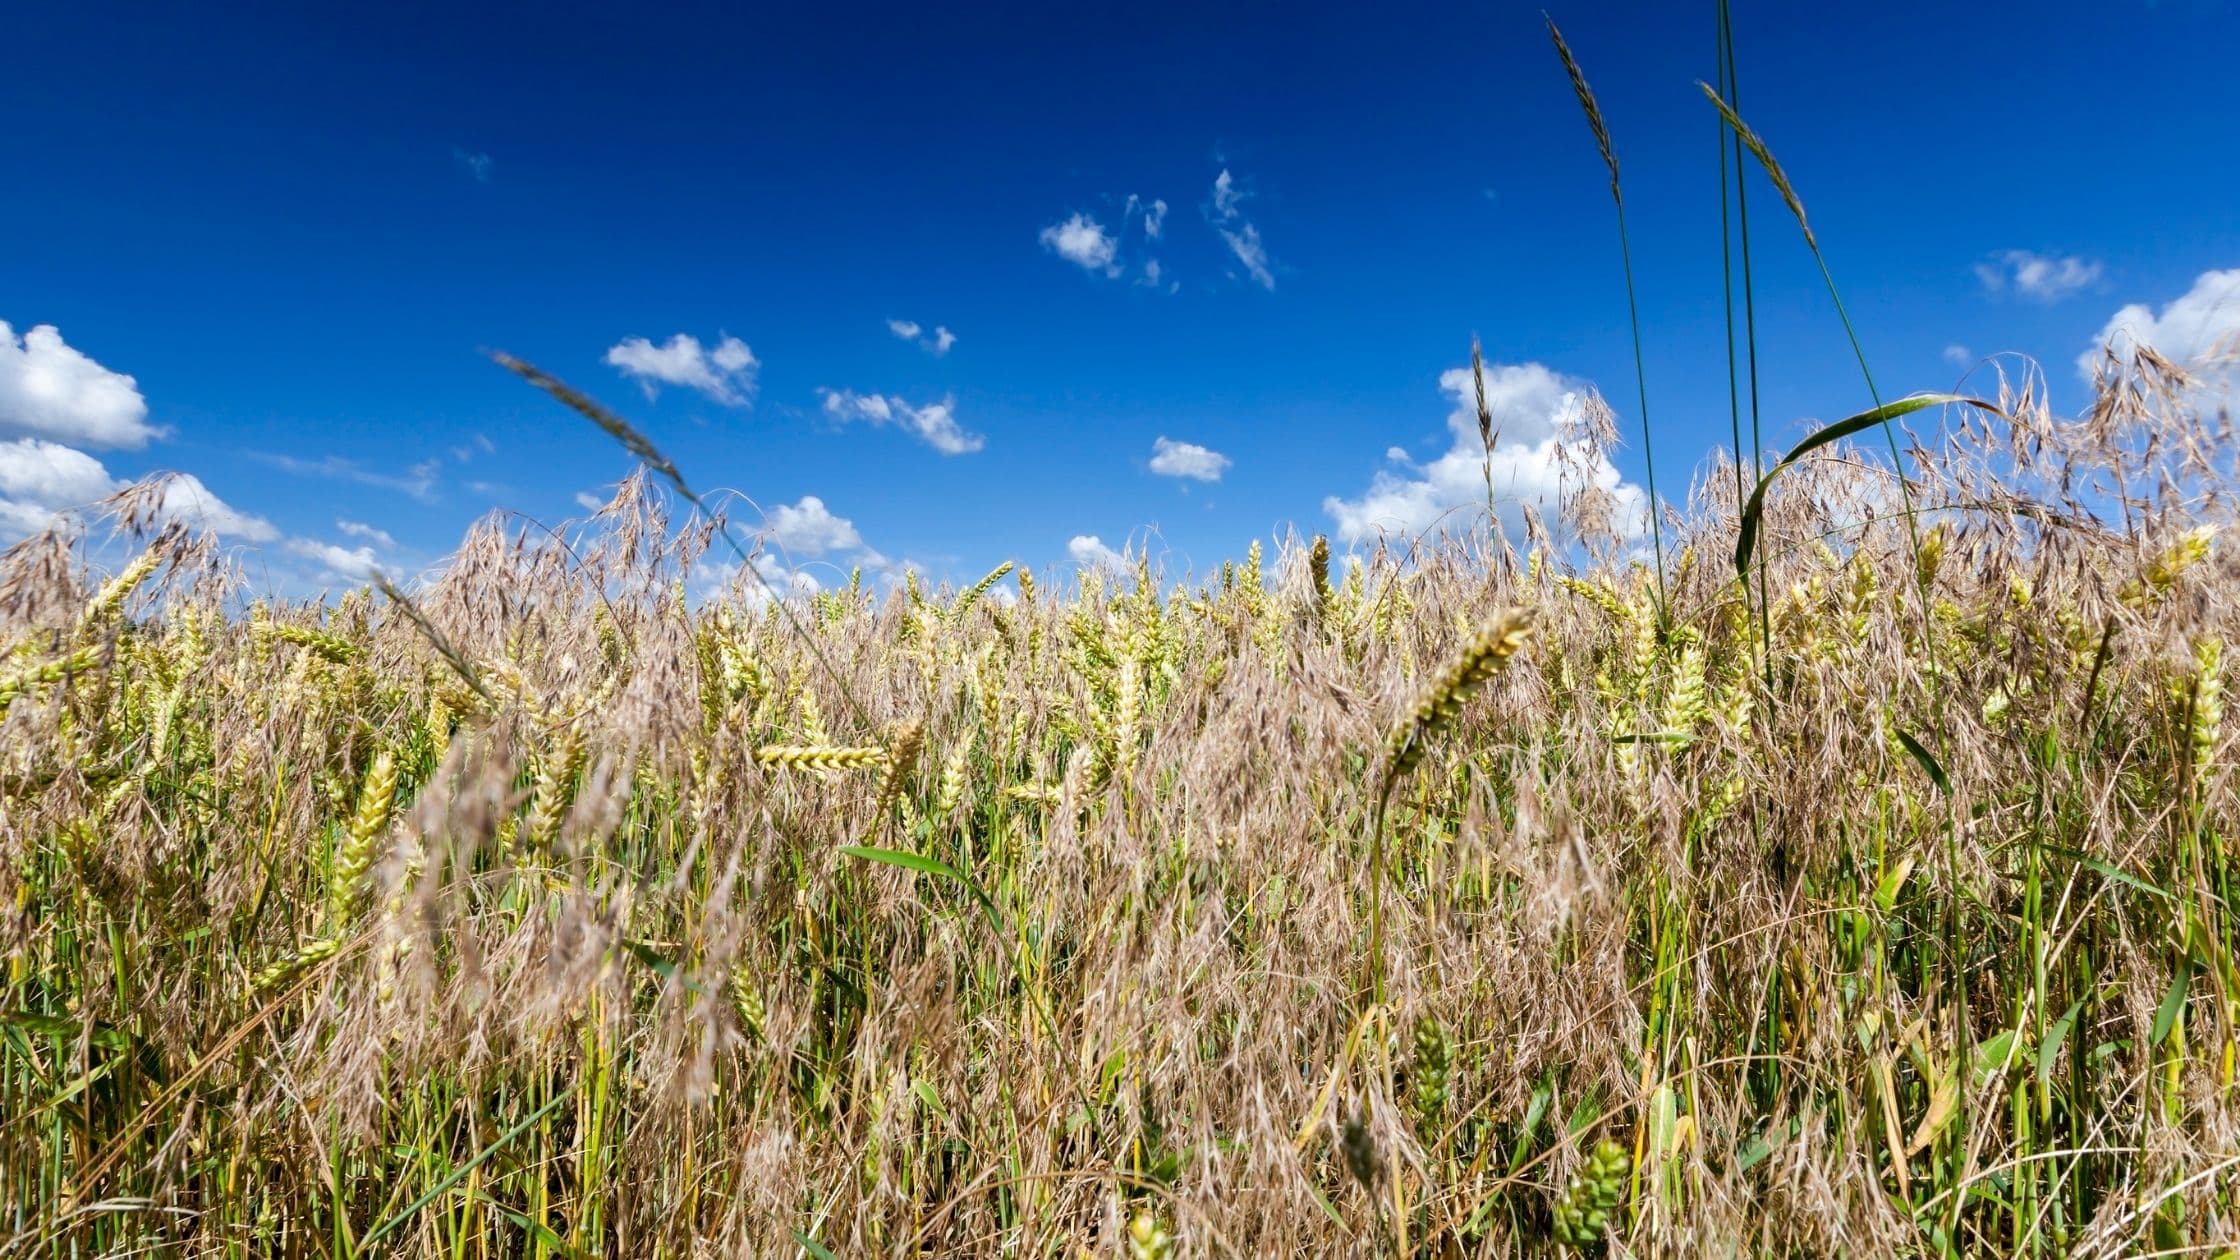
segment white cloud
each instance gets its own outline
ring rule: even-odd
[[[766,513],[763,536],[793,559],[816,559],[829,553],[863,549],[863,541],[852,521],[831,513],[821,498],[810,494],[792,505],[781,505]]]
[[[1242,216],[1241,204],[1249,196],[1237,183],[1228,169],[1224,168],[1214,181],[1212,206],[1210,216],[1219,234],[1252,280],[1272,292],[1276,288],[1270,258],[1257,227]]]
[[[100,461],[77,448],[33,436],[0,443],[0,536],[22,539],[41,530],[66,512],[89,507],[133,483],[115,479]],[[191,473],[167,473],[158,513],[161,518],[250,543],[269,543],[281,534],[271,521],[234,508]]]
[[[1237,186],[1230,171],[1224,168],[1217,177],[1213,188],[1214,208],[1217,217],[1229,219],[1237,216],[1239,203],[1243,200],[1244,194]]]
[[[377,556],[372,546],[349,548],[308,538],[291,538],[284,544],[288,551],[312,560],[319,565],[323,576],[358,583],[369,581],[377,567]]]
[[[1353,500],[1331,495],[1323,502],[1341,540],[1353,545],[1385,536],[1412,537],[1434,528],[1461,529],[1484,518],[1487,504],[1486,455],[1478,433],[1472,373],[1465,367],[1443,372],[1439,384],[1455,402],[1447,420],[1453,443],[1448,451],[1428,463],[1416,465],[1396,446],[1386,456],[1401,469],[1378,469],[1364,494]],[[1588,386],[1535,362],[1486,366],[1486,398],[1500,434],[1492,458],[1493,496],[1504,528],[1513,539],[1523,537],[1523,508],[1529,504],[1548,526],[1556,528],[1565,476],[1557,451],[1562,433],[1577,421]],[[1640,488],[1624,482],[1606,457],[1584,471],[1595,485],[1614,496],[1618,522],[1639,522],[1647,500]]]
[[[96,448],[139,448],[159,432],[147,423],[147,406],[133,377],[112,371],[66,343],[54,325],[33,326],[18,339],[8,322],[0,320],[0,435],[50,438]]]
[[[434,502],[440,461],[432,458],[413,465],[402,475],[382,473],[367,469],[346,458],[330,455],[317,460],[309,460],[289,455],[263,452],[248,452],[250,458],[295,475],[322,477],[350,481],[404,494],[423,503]]]
[[[1080,535],[1072,538],[1068,544],[1068,554],[1077,565],[1086,568],[1100,569],[1112,572],[1124,572],[1130,567],[1127,557],[1105,545],[1096,535]]]
[[[2085,290],[2098,282],[2103,272],[2103,264],[2073,256],[2055,257],[2037,254],[2027,250],[2009,249],[1975,266],[1975,273],[1987,291],[1996,295],[2011,290],[2020,296],[2051,304]]]
[[[953,397],[916,408],[896,397],[875,394],[862,395],[849,390],[821,390],[825,412],[840,421],[863,420],[878,426],[895,424],[912,432],[942,453],[952,455],[979,451],[985,444],[984,437],[963,430],[955,418]]]
[[[1946,345],[1941,355],[1947,363],[1957,367],[1967,367],[1975,361],[1975,356],[1968,346],[1958,343]]]
[[[759,363],[745,342],[725,334],[712,349],[704,348],[696,337],[681,332],[659,347],[642,337],[628,337],[608,350],[604,361],[639,381],[649,399],[655,395],[657,384],[668,384],[697,390],[719,404],[737,407],[751,406]]]
[[[1038,237],[1045,248],[1087,270],[1115,277],[1121,273],[1117,263],[1118,241],[1095,219],[1077,212],[1061,223],[1044,228]]]
[[[168,519],[179,521],[191,527],[251,542],[269,542],[279,538],[279,532],[267,519],[235,509],[216,496],[193,474],[180,473],[171,475],[166,483],[162,500],[162,514]]]
[[[1219,229],[1221,235],[1253,280],[1272,292],[1276,283],[1269,267],[1269,258],[1255,225],[1246,222],[1240,230]]]
[[[1157,475],[1187,478],[1209,482],[1217,482],[1233,462],[1229,457],[1197,444],[1174,441],[1162,435],[1155,440],[1153,456],[1149,464],[1150,470]]]
[[[385,531],[371,525],[339,518],[336,523],[337,529],[346,536],[360,539],[384,549],[394,548],[396,544],[394,538]]]
[[[606,500],[589,491],[578,491],[573,496],[573,501],[580,507],[586,511],[595,513],[603,509],[606,504]]]
[[[921,345],[937,357],[945,356],[957,341],[956,335],[944,326],[936,326],[930,334],[925,332],[923,326],[913,321],[894,319],[888,319],[887,324],[891,332],[899,339]]]
[[[823,585],[811,574],[788,565],[778,556],[765,552],[754,558],[754,576],[747,576],[737,559],[704,563],[694,567],[689,584],[694,598],[706,601],[735,590],[741,602],[749,608],[762,608],[770,603],[773,593],[782,598],[799,598],[815,595]]]
[[[0,441],[0,543],[11,542],[41,531],[61,512],[90,505],[122,487],[110,477],[99,461],[81,451],[39,438]]]
[[[63,513],[88,507],[131,484],[112,477],[98,460],[77,449],[37,438],[0,441],[0,535],[12,540],[37,532]],[[271,522],[229,506],[192,474],[169,474],[164,485],[159,511],[162,518],[249,542],[268,542],[279,536]]]
[[[2191,371],[2229,371],[2240,354],[2240,268],[2202,272],[2187,292],[2164,306],[2158,316],[2148,304],[2136,303],[2122,307],[2107,322],[2090,347],[2077,360],[2079,372],[2089,380],[2101,358],[2101,347],[2112,346],[2119,355],[2127,355],[2132,347],[2143,344]]]
[[[1157,241],[1161,237],[1165,218],[1169,207],[1163,199],[1145,200],[1131,193],[1126,200],[1123,217],[1132,220],[1140,213],[1143,233],[1147,240]]]
[[[467,169],[478,182],[489,183],[492,179],[494,163],[492,157],[488,154],[455,147],[453,151],[454,159]]]

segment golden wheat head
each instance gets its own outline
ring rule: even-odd
[[[1535,615],[1530,608],[1514,607],[1504,610],[1473,637],[1454,661],[1427,687],[1406,716],[1393,727],[1387,739],[1388,768],[1383,779],[1387,788],[1417,765],[1429,744],[1458,716],[1464,704],[1519,651],[1532,632]]]

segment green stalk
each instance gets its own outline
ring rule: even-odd
[[[1649,516],[1657,570],[1657,607],[1660,637],[1669,624],[1659,498],[1656,487],[1642,339],[1634,274],[1618,165],[1612,141],[1595,98],[1577,62],[1551,17],[1547,19],[1547,28],[1608,169],[1620,240],[1642,427]]]

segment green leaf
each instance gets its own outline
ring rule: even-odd
[[[1981,1043],[1977,1049],[1975,1067],[1975,1086],[1980,1089],[2009,1066],[2012,1060],[2022,1057],[2017,1050],[2018,1030],[2009,1029]]]
[[[2060,1016],[2049,1029],[2038,1050],[2037,1077],[2041,1085],[2048,1082],[2061,1047],[2072,1031],[2085,1000],[2079,999]]]
[[[376,1226],[359,1244],[359,1249],[370,1249],[373,1243],[414,1216],[422,1208],[444,1195],[477,1168],[570,1099],[574,1090],[571,1085],[563,1088],[542,1106],[502,1134],[473,1158],[462,1164],[428,1191]]]
[[[1552,1100],[1552,1086],[1544,1076],[1542,1083],[1535,1089],[1514,1146],[1508,1172],[1514,1175],[1526,1162],[1533,1145],[1533,1140],[1544,1118]]]
[[[1922,768],[1942,794],[1951,795],[1950,781],[1941,765],[1918,740],[1904,730],[1897,730],[1894,734],[1907,751]]]
[[[845,846],[839,850],[843,855],[863,860],[885,864],[920,873],[938,876],[955,882],[972,895],[984,910],[990,922],[1001,935],[1000,917],[992,900],[964,873],[955,867],[932,857],[907,851],[859,846]]]
[[[2054,844],[2048,843],[2043,846],[2047,851],[2069,859],[2114,881],[2165,900],[2174,900],[2171,893],[2139,877],[2083,852]]]
[[[1747,1171],[1800,1132],[1803,1124],[1801,1117],[1793,1117],[1784,1123],[1770,1125],[1745,1143],[1737,1152],[1736,1172]]]
[[[1876,907],[1886,915],[1892,912],[1903,886],[1915,865],[1915,859],[1910,854],[1888,868],[1879,879],[1873,896]]]
[[[676,963],[668,959],[641,942],[627,939],[622,942],[625,950],[664,980],[669,979],[675,975],[677,970]]]
[[[1836,441],[1910,413],[1937,405],[1964,404],[1995,412],[1991,404],[1963,396],[1944,394],[1924,394],[1894,401],[1834,423],[1817,431],[1789,452],[1761,478],[1747,503],[1741,518],[1735,555],[1735,565],[1738,575],[1746,572],[1755,548],[1765,497],[1776,477],[1811,452]]]
[[[2150,1035],[2150,1045],[2158,1047],[2168,1038],[2186,1001],[2190,981],[2191,963],[2182,963],[2177,969],[2173,982],[2158,1008]]]
[[[495,1210],[520,1228],[541,1246],[563,1256],[573,1258],[587,1256],[586,1252],[571,1245],[554,1230],[499,1202],[486,1194],[476,1196],[486,1205]]]
[[[797,1230],[788,1230],[798,1245],[815,1260],[837,1260],[836,1255],[812,1237]]]
[[[119,1051],[129,1048],[131,1036],[106,1024],[94,1023],[89,1027],[75,1017],[49,1015],[20,1010],[0,1011],[0,1026],[18,1030],[28,1034],[73,1041],[82,1035],[93,1045],[106,1049]]]

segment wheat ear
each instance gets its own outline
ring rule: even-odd
[[[1387,738],[1387,762],[1372,819],[1370,989],[1371,1004],[1382,1004],[1384,972],[1382,906],[1384,815],[1392,790],[1401,777],[1420,763],[1429,743],[1451,725],[1468,699],[1507,664],[1530,636],[1536,615],[1530,608],[1514,607],[1503,610],[1471,639],[1459,656],[1427,687],[1405,717],[1395,724]]]

